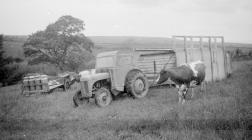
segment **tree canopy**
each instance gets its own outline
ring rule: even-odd
[[[86,37],[83,33],[84,29],[84,22],[81,20],[68,15],[61,17],[54,23],[48,25],[45,30],[41,31],[37,31],[37,32],[29,36],[27,40],[24,45],[24,50],[25,56],[29,58],[29,64],[48,63],[54,64],[62,70],[68,69],[72,70],[77,71],[80,65],[83,65],[93,57],[91,53],[94,45],[92,41]]]

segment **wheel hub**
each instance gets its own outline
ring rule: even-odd
[[[137,79],[135,82],[135,88],[137,92],[142,92],[143,91],[145,86],[143,81],[141,79]]]
[[[104,92],[102,93],[101,93],[100,97],[101,101],[103,101],[106,105],[107,99],[107,94],[108,93]]]

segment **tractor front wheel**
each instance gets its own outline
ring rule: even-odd
[[[102,87],[100,88],[95,91],[95,100],[96,104],[100,107],[104,107],[109,105],[112,101],[112,96],[110,91],[108,91],[110,90],[104,87]]]
[[[73,102],[75,107],[79,107],[78,106],[83,104],[87,99],[83,97],[82,98],[81,91],[79,91],[81,90],[77,91],[73,97]]]

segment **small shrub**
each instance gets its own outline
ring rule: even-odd
[[[23,68],[21,64],[15,63],[14,64],[10,64],[4,67],[3,72],[2,70],[3,77],[2,82],[3,80],[3,86],[10,85],[18,83],[27,72],[27,71],[24,67]]]

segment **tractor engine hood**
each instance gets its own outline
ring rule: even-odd
[[[82,71],[79,73],[80,79],[80,81],[94,81],[100,79],[105,79],[109,78],[109,73],[103,72],[105,73],[96,73],[96,70],[94,69],[89,70]]]

